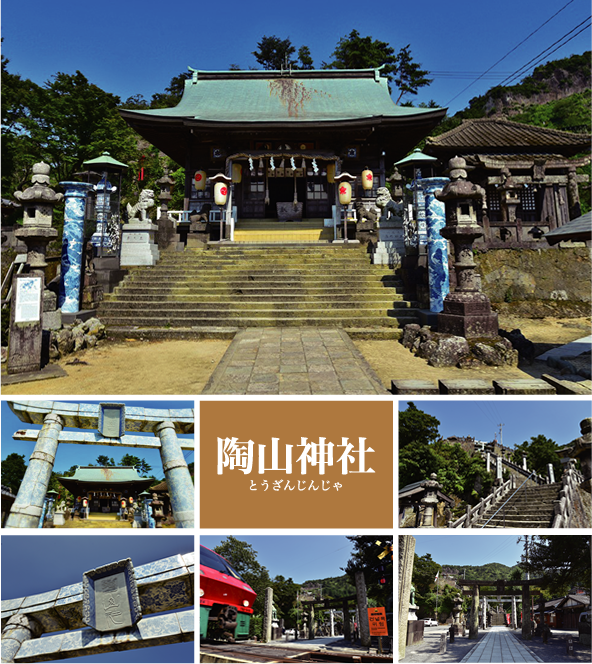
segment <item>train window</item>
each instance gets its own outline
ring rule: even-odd
[[[202,546],[200,548],[200,564],[215,570],[221,573],[232,576],[242,581],[242,579],[237,572],[233,569],[231,565],[220,556],[212,551]]]

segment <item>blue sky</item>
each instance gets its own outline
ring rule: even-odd
[[[454,564],[459,566],[466,565],[473,565],[478,566],[490,563],[499,563],[512,566],[518,563],[524,548],[524,543],[517,543],[520,533],[512,535],[474,535],[464,533],[460,535],[415,535],[416,543],[415,553],[420,556],[430,553],[434,561],[442,565]]]
[[[84,572],[113,561],[131,557],[134,567],[174,555],[194,551],[194,537],[167,533],[165,537],[153,533],[128,535],[104,533],[100,535],[44,535],[3,535],[1,551],[2,575],[2,599],[11,599],[52,590],[81,581]],[[146,664],[153,662],[194,662],[194,642],[176,644],[75,658],[73,662],[136,662]]]
[[[499,434],[499,423],[503,424],[502,431],[502,441],[505,446],[512,447],[540,434],[544,435],[562,446],[570,442],[581,435],[579,423],[583,419],[592,415],[592,402],[588,399],[561,400],[556,398],[552,400],[508,400],[499,398],[491,401],[438,400],[426,401],[407,399],[399,401],[399,411],[407,410],[408,401],[413,401],[417,408],[437,418],[440,422],[439,432],[442,437],[455,436],[472,436],[478,440],[489,442],[493,440],[495,434]]]
[[[257,554],[257,561],[267,568],[272,577],[281,575],[287,578],[292,578],[295,583],[302,583],[308,580],[340,576],[345,573],[340,568],[345,567],[353,549],[352,543],[343,536],[308,536],[299,534],[283,536],[272,535],[264,536],[233,534],[237,539],[252,545]],[[226,539],[226,535],[200,535],[200,544],[212,549]]]
[[[57,472],[67,471],[73,465],[85,465],[96,464],[96,460],[99,455],[106,455],[113,458],[116,463],[127,453],[145,459],[152,469],[149,474],[153,474],[159,479],[164,477],[159,450],[93,445],[69,444],[62,443],[58,447],[54,469]],[[25,424],[18,419],[10,409],[6,401],[2,401],[1,408],[2,421],[1,432],[1,458],[5,459],[9,453],[24,454],[26,465],[35,445],[34,441],[15,441],[12,437],[15,431],[25,428],[41,430],[41,425]],[[159,408],[194,408],[194,401],[125,401],[126,405],[133,406]],[[186,461],[190,463],[194,461],[194,452],[185,450],[183,452]],[[84,400],[84,403],[101,403],[98,401]],[[65,427],[65,431],[83,431]],[[193,438],[193,435],[180,435],[179,437]],[[153,434],[135,434],[153,437]]]
[[[413,99],[419,102],[433,99],[441,106],[451,105],[451,112],[463,109],[472,97],[477,96],[534,60],[525,73],[530,73],[539,56],[549,52],[544,61],[581,53],[591,48],[589,27],[569,41],[583,26],[576,28],[590,15],[590,0],[500,0],[492,2],[424,0],[421,4],[398,1],[370,6],[352,0],[330,3],[302,0],[297,5],[266,0],[255,2],[198,3],[182,0],[165,6],[132,0],[113,5],[60,1],[49,4],[40,0],[31,0],[24,5],[16,0],[4,0],[2,7],[3,54],[10,60],[9,71],[41,84],[58,72],[74,73],[78,69],[92,82],[124,99],[139,93],[148,98],[164,89],[173,77],[190,67],[207,70],[224,70],[234,63],[245,69],[259,65],[251,54],[263,35],[290,38],[294,46],[308,45],[316,67],[329,60],[338,40],[354,30],[391,44],[396,51],[410,43],[413,58],[432,73],[435,82]],[[489,69],[493,68],[466,91],[462,91]]]

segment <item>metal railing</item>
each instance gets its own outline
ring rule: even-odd
[[[514,491],[514,492],[487,521],[486,523],[481,526],[481,528],[485,528],[490,521],[504,508],[507,504],[520,490],[524,486],[525,486],[529,479],[536,475],[535,471],[532,471],[529,476],[524,481],[520,487]],[[525,490],[525,499],[527,499],[527,491],[528,487],[526,485]],[[505,526],[505,511],[504,513],[504,528]]]

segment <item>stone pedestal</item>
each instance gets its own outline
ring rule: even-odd
[[[160,256],[155,237],[158,226],[152,223],[148,220],[145,221],[135,218],[122,227],[122,233],[120,263],[122,267],[143,265],[148,266],[155,265]]]
[[[398,220],[381,221],[378,230],[378,241],[375,246],[373,256],[373,264],[399,266],[405,254],[405,246],[403,224],[403,218]]]
[[[498,317],[496,313],[492,312],[489,298],[484,293],[455,292],[446,296],[443,305],[443,311],[438,316],[438,332],[466,338],[495,337],[498,332]]]

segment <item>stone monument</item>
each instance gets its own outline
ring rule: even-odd
[[[170,247],[174,248],[180,240],[180,236],[176,232],[175,222],[168,214],[168,205],[172,197],[172,189],[175,183],[174,179],[169,176],[169,169],[165,167],[163,177],[156,181],[160,189],[159,198],[161,205],[157,224],[158,226],[158,247],[160,251],[164,250]]]
[[[398,582],[399,597],[398,616],[398,647],[399,659],[403,659],[405,655],[407,636],[407,629],[409,609],[409,602],[412,582],[411,584],[414,561],[415,546],[416,542],[415,538],[411,536],[398,536],[399,551]]]
[[[42,161],[32,166],[32,186],[22,191],[15,192],[15,197],[23,206],[23,227],[15,232],[16,237],[27,245],[26,272],[14,276],[12,289],[13,297],[11,312],[7,373],[16,374],[40,370],[42,362],[42,349],[43,329],[56,329],[61,327],[61,316],[56,310],[56,295],[50,291],[45,290],[46,249],[49,242],[57,237],[58,231],[52,227],[53,207],[64,198],[62,194],[56,194],[50,186],[50,167]]]
[[[160,256],[155,237],[158,226],[150,221],[147,214],[148,209],[155,205],[153,190],[145,189],[140,194],[138,202],[133,206],[128,203],[127,210],[130,219],[122,228],[121,252],[120,261],[121,266],[155,265]]]
[[[393,200],[389,191],[386,187],[379,187],[377,190],[376,205],[381,211],[378,228],[378,241],[374,247],[373,264],[383,264],[399,267],[405,254],[405,245],[403,223],[404,206],[402,201],[397,202]]]

